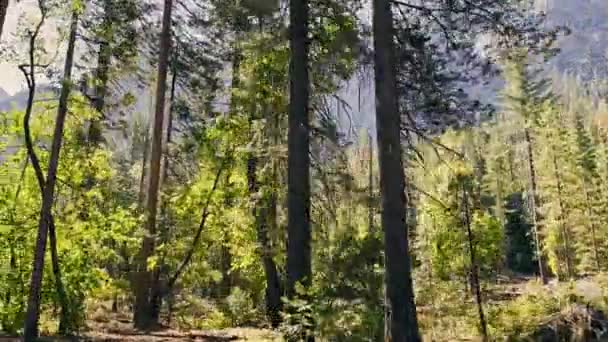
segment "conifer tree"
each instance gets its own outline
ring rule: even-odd
[[[137,267],[137,271],[134,312],[134,326],[141,329],[148,329],[158,323],[161,302],[160,289],[157,274],[160,270],[156,267],[152,270],[148,270],[148,260],[155,252],[158,196],[160,181],[160,172],[162,155],[163,123],[165,115],[165,100],[167,85],[166,84],[171,43],[171,16],[173,4],[172,0],[165,0],[162,22],[162,29],[160,43],[160,53],[158,65],[158,74],[155,111],[154,127],[152,135],[152,143],[150,163],[150,176],[148,184],[146,210],[146,235],[143,240]]]
[[[576,141],[578,152],[577,164],[582,176],[582,188],[584,197],[583,201],[587,217],[589,230],[591,235],[591,243],[593,254],[593,261],[595,269],[598,273],[602,270],[601,243],[599,239],[599,227],[600,221],[597,215],[598,199],[597,185],[597,180],[599,176],[597,172],[597,159],[595,147],[587,130],[581,114],[577,112],[574,115],[574,125]]]
[[[573,201],[572,196],[565,196],[573,190],[572,186],[573,156],[568,129],[560,114],[560,107],[547,103],[543,108],[539,122],[541,148],[539,162],[540,167],[549,171],[543,173],[539,179],[542,190],[540,195],[542,202],[543,225],[547,231],[546,238],[546,248],[548,255],[548,260],[553,273],[557,275],[558,279],[571,279],[576,275],[575,262],[575,252],[573,244],[573,220],[576,216],[577,210],[574,201],[581,200],[577,198]]]
[[[380,170],[380,179],[382,199],[382,223],[384,234],[385,252],[387,311],[389,315],[385,315],[385,338],[395,342],[420,341],[412,281],[411,268],[405,209],[407,205],[405,195],[406,188],[402,157],[402,151],[400,139],[400,122],[397,90],[395,48],[393,43],[394,31],[391,1],[386,0],[374,0],[373,9],[374,59],[376,94],[376,120]]]
[[[534,150],[534,132],[538,123],[539,106],[547,99],[547,80],[535,80],[529,69],[527,61],[528,53],[526,49],[514,50],[507,58],[504,74],[507,80],[507,86],[504,91],[504,108],[514,115],[514,119],[520,119],[522,124],[522,132],[526,147],[526,155],[528,170],[528,199],[530,207],[530,217],[533,228],[539,276],[543,284],[547,284],[547,271],[545,263],[545,256],[543,250],[543,241],[538,218],[538,210],[539,206],[538,199],[537,168]]]
[[[310,204],[310,165],[309,128],[310,124],[309,101],[309,94],[310,90],[308,64],[309,43],[308,33],[309,7],[308,0],[290,0],[290,84],[288,178],[288,222],[287,293],[290,298],[297,296],[296,285],[300,283],[305,286],[311,285],[311,249]]]

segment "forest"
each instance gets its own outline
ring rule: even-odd
[[[560,42],[574,32],[568,25],[550,25],[545,12],[526,0],[0,0],[0,65],[12,71],[0,72],[0,93],[17,83],[16,95],[0,103],[0,340],[51,341],[474,341],[608,341],[608,165],[608,80],[598,71],[588,77],[548,67],[560,52]]]

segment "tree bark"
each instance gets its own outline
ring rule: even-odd
[[[377,140],[379,153],[380,185],[382,201],[382,213],[381,217],[384,234],[386,277],[385,275],[388,318],[385,322],[386,341],[397,342],[415,342],[420,341],[412,281],[406,217],[405,179],[400,140],[400,121],[396,83],[396,70],[393,41],[394,33],[391,0],[373,0],[373,21],[375,76]]]
[[[0,38],[2,37],[3,29],[8,9],[9,4],[9,0],[0,0]]]
[[[308,19],[309,15],[308,0],[290,0],[290,47],[291,51],[290,68],[290,90],[288,148],[288,235],[287,258],[287,294],[291,299],[296,295],[295,287],[298,282],[307,287],[311,284],[311,241],[310,218],[310,171],[309,138],[309,109],[308,34]]]
[[[34,256],[33,269],[31,278],[30,291],[24,329],[24,338],[26,341],[35,340],[38,335],[38,324],[40,303],[41,287],[42,283],[46,242],[47,237],[52,218],[52,207],[54,202],[55,186],[60,153],[63,137],[63,132],[68,109],[68,102],[71,89],[71,79],[76,37],[78,25],[78,11],[73,11],[72,16],[64,70],[63,82],[60,97],[49,163],[46,180],[46,184],[44,188],[41,212]]]
[[[368,153],[369,157],[368,162],[368,231],[369,235],[370,234],[374,233],[374,192],[373,185],[374,187],[373,180],[373,149],[372,138],[371,134],[368,134]]]
[[[537,187],[537,183],[534,158],[532,140],[529,128],[525,127],[524,132],[527,148],[527,153],[530,182],[530,212],[533,228],[537,259],[538,259],[539,276],[543,284],[547,284],[548,280],[545,271],[544,255],[542,245],[542,241],[540,237],[537,219],[537,206],[536,201]]]
[[[157,83],[154,125],[152,134],[148,188],[146,202],[146,235],[143,239],[135,282],[134,326],[139,329],[149,329],[158,323],[160,304],[155,299],[154,291],[156,270],[148,271],[148,259],[154,254],[156,234],[156,221],[160,180],[160,173],[162,157],[163,127],[169,56],[171,45],[171,16],[173,0],[164,0],[164,6],[160,44],[160,51]]]
[[[286,293],[289,299],[301,296],[296,291],[296,285],[300,284],[307,289],[312,283],[310,207],[310,158],[309,143],[310,139],[309,114],[309,95],[310,89],[308,63],[309,46],[308,37],[309,4],[307,0],[289,0],[289,17],[290,61],[289,68],[290,92],[288,124],[288,218],[287,261],[287,274]],[[314,341],[314,336],[307,330],[300,338],[306,341]]]
[[[166,123],[163,147],[163,153],[159,188],[166,186],[168,182],[168,176],[170,153],[170,144],[172,140],[173,122],[173,112],[176,93],[177,77],[177,70],[172,67],[172,73],[170,93],[169,106],[166,115]],[[165,267],[165,257],[163,254],[158,267],[153,275],[153,282],[151,292],[151,305],[159,310],[164,296],[163,292],[165,292],[161,284],[161,278],[168,274],[162,274],[161,269]],[[168,242],[170,232],[168,226],[162,226],[159,234],[159,238],[162,244]],[[160,212],[161,217],[167,216],[167,202],[161,197]],[[144,173],[142,173],[142,179],[145,179]]]
[[[231,271],[232,267],[232,256],[230,248],[230,243],[229,224],[223,224],[221,229],[220,250],[220,257],[219,268],[222,275],[222,278],[219,285],[218,294],[219,298],[225,298],[230,295],[234,281]],[[224,184],[225,191],[224,200],[224,209],[229,211],[232,204],[232,200],[230,197],[230,172],[226,172]]]

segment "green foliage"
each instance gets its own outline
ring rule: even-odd
[[[488,318],[492,331],[492,335],[498,338],[505,337],[518,338],[531,333],[536,329],[550,317],[559,312],[570,303],[571,294],[568,288],[560,288],[554,296],[537,285],[526,290],[526,292],[517,298],[505,304],[489,306]]]
[[[69,117],[58,174],[57,200],[54,212],[58,244],[58,253],[62,268],[63,280],[70,304],[72,324],[78,327],[84,326],[86,299],[90,293],[108,279],[104,264],[117,257],[111,244],[118,242],[127,247],[138,240],[132,235],[139,223],[138,217],[133,215],[130,208],[112,200],[114,176],[112,157],[108,151],[89,152],[81,146],[75,133],[82,123],[96,114],[81,103],[81,99],[75,98],[70,109],[73,115]],[[41,198],[33,170],[26,160],[26,153],[20,143],[23,132],[21,126],[23,112],[10,112],[5,115],[2,140],[18,146],[3,153],[10,152],[0,167],[9,177],[0,186],[2,197],[0,212],[3,227],[0,237],[2,244],[12,247],[0,251],[1,264],[9,266],[0,268],[0,278],[6,279],[0,289],[6,299],[0,304],[2,315],[2,329],[13,331],[22,325],[23,316],[35,234],[38,220],[38,210]],[[33,137],[39,146],[50,141],[53,106],[37,106],[37,115],[32,123]],[[45,272],[49,276],[45,277],[42,302],[44,308],[58,301],[53,285],[52,271],[48,263]],[[94,174],[98,187],[91,189],[85,185],[89,171]],[[38,149],[37,151],[45,169],[48,156],[46,149]]]
[[[227,313],[231,321],[231,326],[244,326],[252,324],[260,314],[256,309],[253,301],[249,293],[237,287],[233,287],[230,294],[225,300],[225,304]]]
[[[471,266],[469,258],[466,220],[470,220],[472,237],[479,269],[482,275],[492,275],[503,260],[503,250],[504,232],[501,222],[484,208],[477,206],[474,191],[479,186],[473,175],[473,169],[467,164],[455,160],[448,162],[440,161],[433,174],[425,176],[433,180],[434,188],[427,196],[423,196],[419,205],[420,211],[418,223],[420,252],[427,255],[427,262],[435,276],[445,280],[459,278],[466,278]],[[457,150],[462,149],[464,145],[452,146]],[[423,188],[424,184],[417,186]]]
[[[230,326],[231,322],[217,304],[212,302],[197,295],[187,294],[178,297],[176,302],[177,304],[174,310],[175,321],[177,326],[182,329],[222,329]]]
[[[316,289],[311,287],[308,288],[296,283],[296,294],[293,298],[285,300],[284,306],[283,321],[280,328],[286,339],[292,341],[306,341],[309,336],[315,336],[316,330],[315,325],[318,320],[319,309],[316,296]]]

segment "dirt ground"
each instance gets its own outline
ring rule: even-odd
[[[134,342],[175,342],[190,341],[213,342],[236,341],[265,342],[280,341],[277,336],[271,332],[255,329],[240,328],[220,331],[187,331],[187,332],[171,330],[166,330],[148,333],[132,331],[126,331],[108,332],[98,331],[88,332],[76,338],[56,337],[42,337],[39,341],[58,342],[79,341],[102,342],[117,342],[121,341]],[[0,337],[0,342],[14,342],[21,341],[19,337]]]
[[[134,330],[130,322],[114,320],[103,324],[95,323],[91,324],[88,331],[84,332],[79,337],[61,337],[45,336],[40,338],[40,341],[51,342],[85,341],[96,342],[117,342],[121,341],[134,342],[176,342],[189,341],[212,342],[237,341],[260,342],[268,342],[281,341],[278,334],[267,330],[251,328],[236,328],[214,331],[202,331],[198,330],[180,331],[168,328],[150,332],[145,332]],[[2,337],[0,334],[0,342],[15,342],[22,340],[18,337]]]

